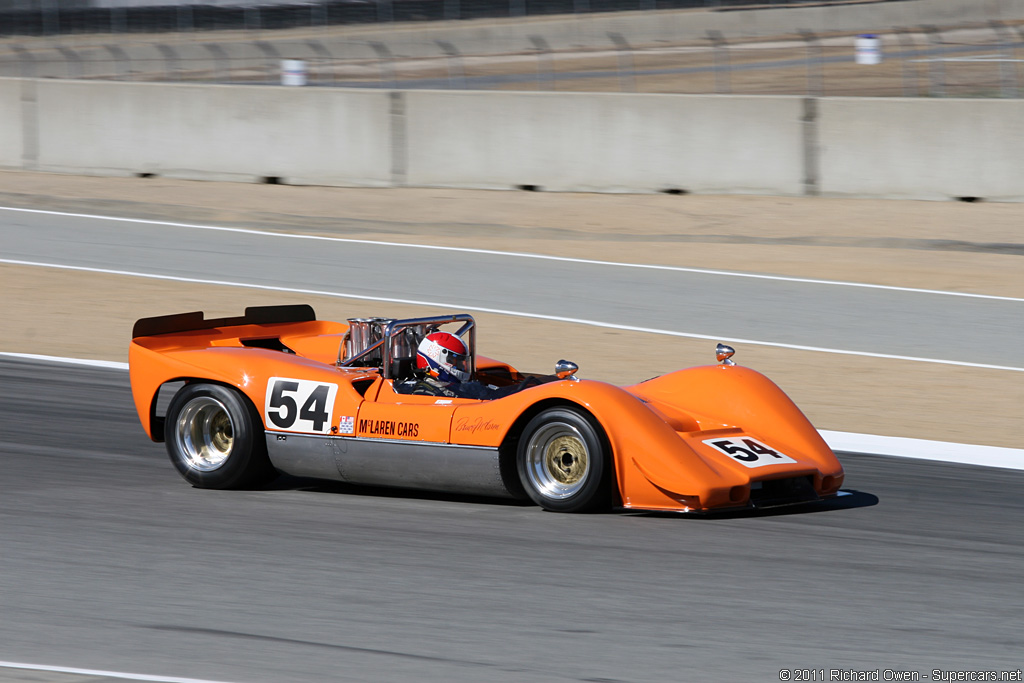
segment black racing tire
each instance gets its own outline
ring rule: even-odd
[[[165,424],[165,444],[171,461],[183,478],[197,488],[221,489],[244,488],[258,486],[274,479],[275,473],[268,457],[262,423],[249,401],[233,389],[216,384],[196,383],[186,385],[175,394],[168,409]]]
[[[612,471],[609,452],[599,429],[588,415],[572,407],[554,407],[540,412],[528,422],[519,441],[516,461],[519,478],[529,498],[546,510],[560,512],[589,512],[607,509],[611,501],[610,479]]]

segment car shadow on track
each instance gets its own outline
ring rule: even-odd
[[[530,507],[534,505],[531,501],[462,494],[456,494],[423,490],[373,486],[294,477],[287,475],[281,475],[271,483],[261,488],[261,490],[291,490],[379,498],[425,500],[474,504],[482,504],[509,507]]]
[[[260,490],[286,490],[377,498],[424,500],[519,508],[538,507],[529,500],[512,499],[397,488],[350,484],[282,475]],[[629,510],[617,509],[595,513],[616,515],[711,520],[771,517],[791,515],[801,515],[869,507],[879,504],[879,498],[871,493],[853,490],[843,490],[837,497],[808,503],[766,508],[750,508],[717,512],[687,513]]]
[[[698,520],[715,520],[774,517],[839,511],[873,506],[879,504],[879,498],[871,493],[853,490],[844,490],[836,497],[818,501],[776,507],[735,509],[718,512],[679,513],[669,512],[626,511],[630,516],[669,517],[683,517]]]

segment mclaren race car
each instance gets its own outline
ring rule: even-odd
[[[311,306],[248,307],[243,317],[207,319],[199,312],[141,319],[135,324],[129,353],[132,392],[142,426],[153,441],[164,441],[172,463],[187,481],[200,488],[258,487],[279,473],[359,484],[529,499],[547,510],[571,512],[612,508],[655,511],[696,512],[808,502],[836,495],[844,479],[843,468],[816,430],[784,392],[762,374],[734,364],[730,347],[718,345],[718,364],[680,370],[626,387],[576,377],[576,364],[559,360],[551,374],[524,373],[505,363],[476,354],[475,320],[467,314],[412,319],[354,318],[344,323],[317,320]],[[447,386],[429,387],[416,351],[428,337],[464,344],[464,353],[441,351],[462,360],[469,393]]]

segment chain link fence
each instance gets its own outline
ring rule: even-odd
[[[106,32],[114,34],[235,30],[272,30],[309,27],[318,28],[357,24],[385,24],[411,22],[583,14],[609,12],[677,9],[720,9],[751,7],[788,7],[837,3],[848,0],[356,0],[263,4],[211,0],[203,4],[167,1],[157,6],[130,0],[107,0],[107,7],[74,6],[94,3],[51,0],[29,0],[22,3],[0,3],[0,35],[51,35]]]
[[[553,50],[541,35],[531,35],[519,51],[496,54],[475,54],[451,40],[360,41],[313,34],[276,39],[270,34],[243,33],[230,40],[207,40],[200,34],[177,40],[131,42],[99,39],[86,43],[23,46],[7,40],[0,48],[0,76],[145,81],[206,82],[229,84],[281,84],[287,66],[293,82],[309,86],[420,89],[603,91],[685,93],[964,97],[1021,97],[1024,92],[1024,26],[994,21],[982,26],[941,29],[932,26],[896,27],[874,37],[875,59],[863,64],[855,59],[861,35],[820,35],[809,31],[775,40],[738,41],[711,30],[705,40],[675,45],[643,45],[625,33],[607,33],[605,45],[594,44],[585,49]]]

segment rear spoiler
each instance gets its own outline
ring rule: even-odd
[[[139,319],[133,326],[132,338],[244,325],[306,322],[316,320],[316,315],[312,307],[306,304],[292,305],[264,306],[246,307],[244,316],[205,319],[203,311],[198,311]]]

